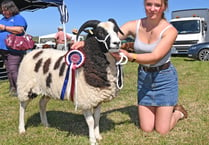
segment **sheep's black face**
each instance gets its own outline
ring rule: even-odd
[[[100,40],[105,40],[107,36],[107,38],[106,42],[109,42],[108,45],[110,44],[110,38],[108,36],[107,30],[106,32],[102,27],[98,27],[95,32],[95,36]]]
[[[105,47],[102,47],[102,51],[105,53],[108,52],[108,51],[110,47],[109,48],[110,44],[110,38],[108,32],[107,34],[107,30],[106,32],[102,27],[97,27],[94,32],[95,35],[97,40],[98,41],[102,44],[101,45]]]
[[[118,52],[121,44],[121,42],[117,34],[117,33],[114,28],[115,28],[115,25],[111,22],[102,22],[98,25],[97,30],[98,28],[97,34],[95,34],[99,40],[104,40],[104,42],[105,42],[107,46],[106,46],[109,52]]]

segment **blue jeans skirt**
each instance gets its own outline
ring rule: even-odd
[[[168,69],[166,69],[154,72],[145,72],[141,66],[139,64],[138,71],[138,103],[139,105],[150,106],[173,106],[177,104],[178,98],[178,79],[176,70],[172,64],[171,63]]]

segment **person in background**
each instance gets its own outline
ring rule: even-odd
[[[10,93],[12,96],[16,96],[17,94],[16,89],[17,91],[17,84],[16,84],[18,73],[18,69],[21,61],[23,57],[26,52],[24,51],[18,51],[7,47],[5,43],[5,39],[8,37],[6,36],[12,33],[18,35],[24,35],[24,31],[26,31],[27,27],[27,23],[25,19],[19,14],[19,10],[15,4],[12,0],[3,0],[1,4],[1,12],[3,16],[3,17],[0,21],[0,54],[2,55],[8,75]]]
[[[63,31],[63,27],[61,26],[59,26],[58,29],[58,31],[55,36],[56,44],[56,49],[61,50],[65,50],[65,42],[64,35],[65,35]],[[67,33],[66,35],[66,39],[67,41],[71,40],[71,35],[70,37]]]
[[[120,52],[124,53],[128,57],[129,61],[134,62],[139,64],[138,69],[138,79],[137,83],[138,97],[138,112],[140,127],[143,131],[147,132],[151,132],[155,130],[163,135],[168,133],[175,126],[178,121],[182,119],[187,118],[187,112],[182,105],[178,105],[178,78],[177,73],[175,68],[171,62],[171,49],[174,42],[177,36],[177,31],[164,17],[164,12],[168,6],[168,0],[144,0],[144,4],[146,15],[146,17],[138,20],[133,20],[126,23],[120,28],[125,35],[118,34],[120,39],[124,40],[130,35],[135,38],[134,47],[135,53],[131,52],[121,49]],[[76,49],[84,47],[84,41],[73,43],[72,49]],[[118,59],[120,58],[119,52],[111,54]]]
[[[73,33],[71,40],[72,40],[72,44],[77,41],[76,39],[78,31],[75,27],[73,30],[72,28],[72,35]]]
[[[72,28],[72,34],[71,39],[69,44],[68,42],[68,48],[72,48],[71,47],[73,44],[74,43],[77,41],[76,38],[78,31],[78,30],[74,28],[73,30]]]

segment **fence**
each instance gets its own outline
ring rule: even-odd
[[[4,80],[7,79],[7,74],[6,70],[4,66],[4,63],[2,59],[2,57],[0,54],[0,80]]]

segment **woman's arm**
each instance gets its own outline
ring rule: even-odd
[[[118,35],[121,40],[123,40],[127,38],[127,37],[131,35],[131,36],[135,37],[136,33],[136,30],[137,20],[132,20],[134,21],[130,21],[126,23],[120,27],[121,31],[125,34],[123,35],[119,33]]]
[[[163,35],[162,38],[159,43],[153,51],[154,52],[141,54],[128,53],[127,51],[123,51],[123,52],[129,59],[130,60],[136,59],[135,61],[141,64],[154,64],[158,62],[160,60],[169,52],[172,47],[173,44],[176,39],[177,35],[177,31],[174,27],[170,27]]]
[[[74,42],[71,47],[71,49],[82,49],[84,47],[85,43],[84,41],[77,41],[79,42]]]
[[[0,30],[5,31],[7,31],[14,34],[20,34],[24,32],[24,27],[20,26],[10,26],[2,25],[1,23],[0,28]]]

